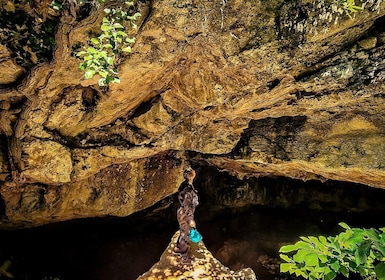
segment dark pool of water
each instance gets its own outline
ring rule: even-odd
[[[82,279],[97,280],[126,280],[135,279],[150,268],[159,258],[177,228],[177,224],[170,212],[149,218],[136,216],[124,219],[110,218],[75,221],[25,230],[0,232],[0,261],[11,260],[12,264],[9,269],[16,279],[29,280],[55,279],[66,280]],[[214,215],[198,209],[196,217],[198,227],[204,238],[204,242],[211,252],[227,265],[234,269],[245,267],[252,267],[260,280],[285,279],[277,277],[278,251],[280,246],[297,240],[299,235],[336,235],[340,230],[337,222],[344,221],[353,226],[376,227],[385,226],[385,214],[378,212],[364,212],[359,214],[350,212],[324,212],[305,209],[270,209],[257,207],[234,211],[226,210]]]

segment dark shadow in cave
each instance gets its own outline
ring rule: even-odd
[[[0,195],[0,221],[5,219],[6,217],[6,205],[4,200],[1,194]]]
[[[323,183],[316,181],[303,182],[286,178],[253,178],[242,180],[208,166],[193,166],[198,173],[194,184],[199,191],[200,203],[196,210],[197,227],[203,236],[203,240],[211,252],[226,265],[234,269],[242,267],[252,267],[260,279],[268,280],[281,279],[295,279],[278,275],[278,248],[284,244],[297,241],[300,235],[334,235],[341,231],[337,223],[343,221],[355,227],[379,227],[385,225],[385,209],[381,202],[385,197],[385,191],[360,185],[333,181]],[[172,197],[169,197],[150,208],[125,218],[115,218],[111,217],[76,220],[29,229],[10,231],[0,231],[0,261],[11,258],[12,264],[9,270],[18,279],[26,280],[58,278],[62,280],[68,279],[119,280],[135,279],[157,262],[178,227],[176,220],[176,199],[172,204]]]

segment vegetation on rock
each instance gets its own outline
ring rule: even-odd
[[[4,39],[0,47],[0,75],[1,186],[1,213],[10,225],[21,224],[36,225],[75,218],[111,215],[124,216],[148,207],[176,191],[180,179],[179,170],[185,160],[214,167],[242,178],[268,176],[283,176],[303,180],[338,180],[385,188],[385,144],[384,91],[385,3],[379,0],[357,1],[337,1],[356,10],[363,8],[351,21],[342,8],[333,13],[333,0],[259,1],[189,1],[185,0],[135,1],[135,6],[124,6],[130,17],[139,12],[143,15],[137,21],[138,29],[132,29],[131,20],[114,21],[110,18],[124,2],[115,0],[101,3],[97,1],[40,0],[22,1],[0,0],[4,13],[27,13],[31,23],[25,30],[21,22],[14,25],[23,31],[35,28],[41,33],[44,22],[57,21],[52,35],[42,34],[42,39],[54,38],[55,46],[43,55],[29,45],[22,46],[20,54],[11,48],[13,40]],[[30,68],[19,69],[15,57],[27,57]],[[129,55],[125,56],[123,49],[129,51],[134,36],[136,40]],[[122,82],[109,87],[103,86],[118,79]],[[31,52],[37,56],[37,64],[31,63]],[[46,45],[45,40],[35,43]]]
[[[338,224],[346,230],[334,237],[328,237],[322,236],[316,237],[312,236],[304,237],[293,245],[287,245],[280,248],[280,256],[285,262],[280,265],[280,271],[283,273],[288,272],[297,276],[301,276],[307,279],[314,279],[333,280],[339,273],[348,278],[352,273],[357,274],[367,280],[372,279],[385,280],[385,228],[376,229],[370,228],[371,229],[351,228],[345,223]]]
[[[124,11],[122,7],[116,8],[108,8],[104,9],[107,16],[103,18],[103,21],[100,29],[102,33],[97,37],[91,38],[86,49],[78,52],[77,56],[82,57],[84,62],[79,65],[80,69],[85,70],[85,79],[91,79],[96,73],[101,77],[98,81],[99,86],[107,86],[110,82],[120,83],[120,81],[116,67],[117,58],[121,52],[131,53],[131,44],[135,42],[135,38],[128,37],[124,25],[128,22],[131,28],[137,29],[135,22],[141,15],[137,12],[128,11]],[[134,6],[134,2],[124,2],[130,8]]]

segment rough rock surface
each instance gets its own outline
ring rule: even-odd
[[[255,273],[249,268],[242,269],[237,271],[233,271],[221,264],[218,260],[214,258],[210,251],[204,245],[203,241],[192,245],[189,253],[192,259],[190,263],[182,263],[180,258],[174,251],[175,245],[180,232],[177,232],[172,238],[171,242],[162,255],[158,263],[155,264],[150,270],[139,277],[138,280],[145,280],[166,279],[170,280],[177,279],[190,279],[241,280],[257,280]]]
[[[56,34],[56,47],[52,61],[38,64],[18,85],[10,84],[0,89],[0,126],[1,138],[0,161],[0,193],[4,205],[2,226],[35,225],[74,218],[113,215],[123,216],[145,208],[175,192],[183,179],[181,175],[186,161],[214,167],[239,177],[283,176],[304,180],[337,180],[359,183],[385,189],[385,101],[385,3],[375,0],[359,2],[366,6],[350,18],[324,1],[239,1],[204,1],[167,0],[163,1],[139,1],[137,6],[142,15],[135,35],[137,39],[132,54],[121,58],[119,65],[121,83],[102,90],[97,84],[97,78],[85,80],[79,66],[80,60],[72,50],[89,40],[88,35],[98,29],[103,16],[102,9],[93,9],[86,17],[63,8]]]
[[[14,82],[24,73],[24,69],[16,64],[12,58],[11,59],[11,54],[5,46],[0,44],[0,74],[1,72],[0,79],[0,85],[10,84]]]

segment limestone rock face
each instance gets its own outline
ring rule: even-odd
[[[237,271],[233,271],[221,264],[218,260],[214,258],[210,251],[209,252],[202,241],[195,244],[193,242],[189,253],[192,259],[190,263],[182,263],[180,257],[174,251],[175,246],[179,235],[178,231],[172,238],[171,242],[162,255],[159,262],[154,265],[150,270],[139,277],[138,280],[145,280],[166,279],[170,280],[175,279],[188,279],[237,280],[257,280],[255,273],[249,268],[242,269]]]
[[[58,18],[55,50],[52,61],[36,65],[16,87],[10,79],[0,90],[0,193],[6,207],[4,225],[22,224],[35,225],[74,218],[110,215],[126,215],[145,208],[175,192],[183,179],[181,170],[189,163],[213,167],[241,178],[268,176],[285,176],[296,179],[337,180],[359,183],[385,189],[385,101],[385,3],[381,1],[366,1],[364,9],[353,14],[351,19],[339,8],[322,1],[204,1],[166,0],[162,1],[140,1],[135,5],[141,14],[132,53],[121,57],[117,66],[122,83],[103,88],[98,86],[97,77],[87,80],[79,68],[80,60],[74,51],[90,39],[88,35],[98,31],[104,15],[103,9],[90,9],[89,14],[81,16],[76,7],[64,7]]]

